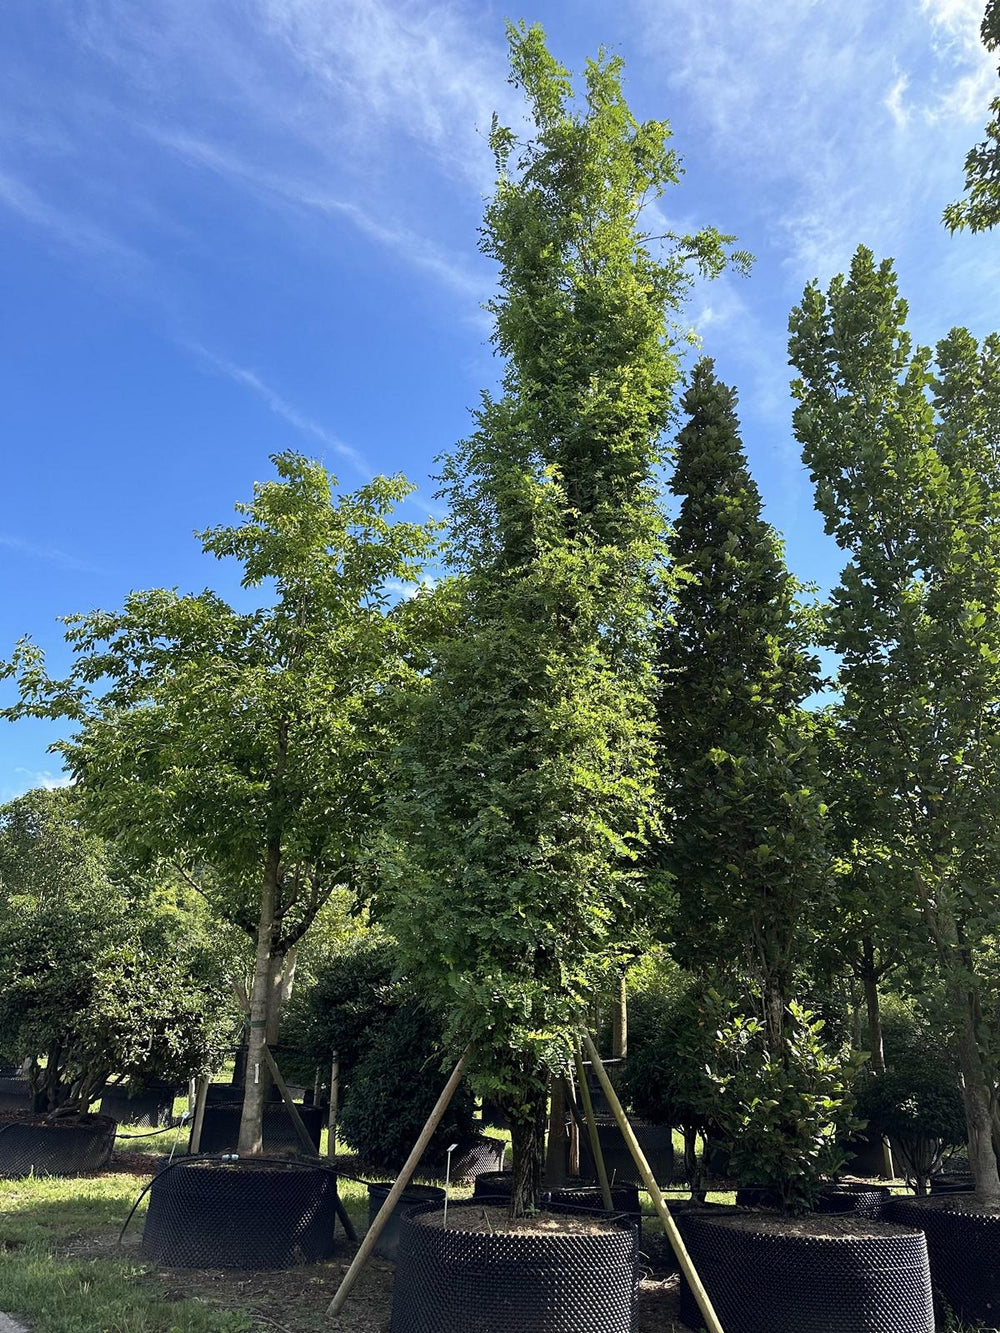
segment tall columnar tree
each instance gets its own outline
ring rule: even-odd
[[[933,946],[948,996],[964,1084],[971,1168],[982,1199],[1000,1204],[1000,1181],[993,1144],[997,1098],[997,1039],[984,1019],[983,957],[1000,925],[996,815],[1000,798],[1000,338],[991,335],[980,346],[965,329],[954,329],[932,350],[913,346],[891,261],[879,262],[862,246],[847,277],[836,277],[825,294],[813,283],[791,315],[791,359],[797,368],[795,425],[826,527],[849,557],[829,611],[829,641],[841,656],[842,712],[881,833]]]
[[[444,464],[444,480],[452,511],[458,632],[437,647],[427,694],[419,699],[410,734],[401,749],[396,851],[385,905],[407,967],[436,997],[460,1046],[473,1041],[480,1084],[505,1099],[513,1125],[515,1216],[536,1203],[540,1184],[547,1070],[562,1065],[583,1008],[619,968],[633,938],[636,859],[654,817],[650,645],[661,531],[655,484],[661,434],[671,409],[682,335],[674,323],[695,267],[716,274],[726,262],[727,239],[711,229],[655,242],[642,231],[642,207],[679,178],[665,122],[636,122],[621,93],[621,60],[602,57],[587,64],[582,105],[576,104],[569,76],[549,54],[540,28],[510,27],[511,79],[527,96],[534,133],[525,143],[495,124],[496,192],[486,210],[482,249],[500,265],[500,294],[492,304],[495,347],[507,359],[502,394],[483,397],[472,434]]]
[[[969,150],[965,163],[965,197],[945,208],[944,221],[952,232],[966,228],[974,232],[989,230],[1000,222],[1000,95],[990,103],[990,118],[985,129],[986,138]],[[988,0],[981,28],[982,40],[987,50],[994,54],[1000,51],[1000,0]]]
[[[253,610],[237,610],[211,591],[185,596],[166,590],[132,593],[122,610],[72,617],[67,634],[75,662],[65,681],[49,681],[37,649],[23,642],[7,671],[20,677],[21,699],[6,715],[68,716],[76,725],[75,736],[57,746],[79,779],[89,818],[137,863],[171,862],[199,887],[220,914],[244,928],[257,941],[250,1004],[249,1070],[241,1125],[239,1151],[259,1153],[268,1080],[263,1045],[274,1038],[297,942],[335,888],[359,889],[384,798],[385,760],[392,732],[391,699],[419,677],[410,652],[422,599],[392,605],[391,583],[420,579],[420,563],[433,539],[426,528],[391,520],[392,507],[412,489],[401,479],[377,478],[356,492],[332,499],[332,480],[321,465],[288,453],[274,459],[280,479],[255,485],[253,501],[236,507],[243,521],[201,534],[205,553],[241,562],[243,588],[273,587],[273,601]]]
[[[664,802],[670,809],[663,859],[676,891],[676,919],[670,923],[678,962],[705,975],[738,969],[757,987],[770,1054],[781,1057],[794,970],[803,961],[811,927],[810,916],[825,883],[824,815],[812,723],[801,704],[817,687],[819,663],[807,647],[808,621],[797,601],[797,584],[785,567],[780,540],[762,516],[760,493],[749,471],[739,433],[735,392],[716,378],[711,360],[697,364],[682,403],[687,418],[679,434],[671,489],[682,500],[669,550],[683,578],[675,590],[661,637],[659,723]]]

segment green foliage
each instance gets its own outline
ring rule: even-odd
[[[809,623],[796,602],[798,586],[785,568],[780,541],[762,516],[760,494],[748,471],[735,411],[735,392],[717,380],[710,360],[697,364],[682,403],[687,417],[677,439],[676,465],[670,487],[682,500],[669,551],[683,576],[673,594],[660,645],[659,729],[664,803],[671,808],[661,860],[676,889],[676,905],[667,926],[678,962],[693,970],[749,975],[761,991],[773,1051],[778,1054],[794,968],[806,955],[816,903],[826,889],[827,856],[813,720],[800,706],[818,684],[818,663],[806,647]]]
[[[824,1177],[835,1171],[844,1156],[837,1144],[854,1129],[852,1081],[856,1066],[846,1050],[831,1052],[822,1039],[823,1022],[794,1003],[790,1004],[783,1056],[777,1059],[769,1049],[762,1021],[733,1013],[724,1015],[716,1032],[714,1057],[709,1074],[714,1087],[714,1121],[720,1126],[729,1152],[730,1167],[739,1185],[770,1185],[779,1191],[785,1208],[793,1212],[808,1210],[814,1204]]]
[[[346,1085],[369,1050],[374,1037],[412,996],[412,990],[395,976],[396,956],[393,945],[383,937],[369,934],[355,936],[322,960],[314,961],[315,976],[311,983],[298,986],[288,1006],[282,1026],[282,1048],[306,1077],[317,1064],[327,1073],[332,1051],[337,1052]]]
[[[996,1038],[983,1018],[982,970],[989,942],[1000,928],[996,820],[1000,791],[1000,463],[997,426],[1000,389],[1000,337],[990,335],[981,346],[963,329],[954,329],[935,351],[912,345],[891,261],[876,264],[870,251],[859,248],[848,276],[835,278],[826,294],[811,284],[791,318],[790,356],[802,375],[795,383],[795,425],[826,527],[849,557],[829,609],[827,641],[840,655],[840,715],[855,762],[869,828],[885,849],[909,910],[930,938],[948,996],[969,1114],[970,1158],[983,1188],[1000,1201],[1000,1183],[992,1157],[990,1120],[997,1079]]]
[[[145,885],[114,882],[102,842],[80,825],[74,793],[34,791],[0,809],[0,1043],[19,1060],[46,1056],[44,1066],[33,1063],[31,1077],[39,1104],[46,1108],[73,1102],[85,1108],[104,1078],[113,1073],[137,1085],[156,1077],[178,1082],[216,1063],[232,1033],[232,1015],[218,970],[219,950],[198,929],[199,907],[166,890],[153,893]]]
[[[890,1137],[909,1178],[915,1180],[922,1193],[931,1172],[940,1165],[943,1148],[963,1144],[966,1139],[966,1119],[956,1058],[948,1048],[949,1033],[934,1030],[926,1019],[898,1005],[890,1006],[885,1018],[886,1073],[878,1074],[866,1067],[859,1078],[857,1092],[857,1113],[873,1132]]]
[[[510,29],[512,81],[527,94],[535,137],[519,144],[511,130],[493,128],[499,183],[486,212],[482,249],[500,264],[501,294],[493,304],[496,346],[508,359],[501,398],[483,400],[472,436],[445,462],[444,479],[452,510],[453,553],[463,576],[455,587],[457,632],[437,646],[427,694],[420,698],[399,756],[401,793],[393,811],[398,838],[386,908],[406,964],[446,1010],[457,1042],[476,1039],[480,1074],[501,1089],[513,1068],[560,1062],[582,1005],[601,988],[630,945],[636,865],[653,814],[648,635],[661,525],[654,486],[658,447],[678,373],[678,334],[671,321],[688,286],[690,261],[714,272],[724,263],[725,239],[713,232],[673,239],[656,255],[639,225],[642,204],[677,179],[665,124],[636,122],[623,101],[617,58],[588,63],[582,109],[576,110],[567,74],[548,55],[540,28]]]
[[[358,884],[381,788],[381,755],[388,743],[390,694],[410,679],[408,629],[417,615],[408,602],[393,607],[390,581],[416,582],[431,541],[429,529],[391,521],[391,508],[413,489],[403,479],[378,477],[354,493],[332,498],[333,480],[321,465],[290,453],[275,457],[278,480],[255,484],[253,502],[236,506],[244,521],[200,534],[205,553],[241,562],[243,588],[274,587],[273,602],[258,609],[240,612],[209,591],[189,596],[165,589],[131,593],[122,610],[69,617],[66,637],[75,657],[71,674],[61,682],[47,679],[38,650],[23,642],[6,673],[18,675],[22,699],[5,716],[36,714],[70,718],[77,733],[57,747],[81,783],[89,818],[138,864],[177,863],[193,875],[221,915],[256,934],[262,872],[270,843],[280,845],[275,949],[294,945],[334,887]]]
[[[340,1120],[340,1134],[367,1166],[383,1170],[397,1170],[408,1157],[442,1089],[440,1018],[409,1000],[377,1028],[365,1043],[365,1051],[352,1073]],[[460,1087],[430,1142],[429,1155],[443,1159],[445,1149],[473,1127],[473,1099],[465,1086]]]
[[[986,138],[970,150],[965,161],[965,198],[947,206],[944,212],[944,222],[951,232],[967,228],[974,232],[989,230],[1000,222],[1000,96],[990,103],[991,118],[985,128]],[[987,0],[981,31],[983,43],[988,51],[995,54],[1000,48],[1000,0]]]

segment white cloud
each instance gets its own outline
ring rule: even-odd
[[[324,426],[300,411],[266,384],[255,372],[213,353],[199,343],[183,342],[182,346],[221,374],[248,389],[263,401],[272,413],[284,420],[298,432],[320,442],[328,449],[350,463],[361,477],[367,480],[374,476],[374,470],[361,452],[343,441]]]
[[[31,185],[0,168],[0,204],[33,226],[47,233],[61,244],[70,248],[133,262],[140,259],[139,254],[110,231],[75,212],[64,210],[46,200]]]
[[[59,565],[67,569],[86,573],[97,574],[104,573],[98,567],[75,555],[58,548],[23,539],[12,534],[0,533],[0,546],[32,560],[41,560]]]
[[[905,129],[910,120],[910,113],[903,100],[909,85],[909,77],[904,72],[897,77],[886,96],[884,103],[898,129]]]

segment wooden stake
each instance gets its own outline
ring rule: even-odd
[[[703,1317],[708,1333],[725,1333],[690,1257],[657,1183],[608,1076],[595,1045],[589,1035],[585,1034],[583,1040],[585,1047],[619,1127],[677,1258],[680,1268],[691,1288]]]
[[[189,1141],[188,1150],[189,1154],[197,1154],[200,1149],[200,1142],[211,1075],[206,1073],[199,1080],[195,1099],[194,1116]]]
[[[602,1151],[588,1083],[579,1046],[574,1047],[574,1057],[592,1156],[594,1160],[605,1208],[608,1213],[614,1212],[612,1196]]]
[[[332,1051],[330,1097],[328,1115],[328,1141],[327,1156],[333,1159],[336,1155],[336,1142],[338,1122],[339,1082],[339,1057],[337,1051]]]
[[[457,1063],[439,1097],[419,1137],[377,1215],[371,1224],[352,1262],[327,1310],[328,1317],[334,1318],[338,1316],[392,1213],[404,1191],[460,1083],[470,1053],[468,1048]]]

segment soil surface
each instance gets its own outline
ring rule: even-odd
[[[64,1114],[38,1113],[29,1109],[19,1110],[12,1109],[0,1112],[0,1126],[12,1123],[55,1129],[66,1128],[74,1129],[79,1128],[108,1129],[118,1124],[112,1118],[97,1114],[74,1112]]]
[[[711,1218],[715,1225],[758,1233],[837,1240],[873,1238],[912,1229],[888,1223],[861,1218],[855,1214],[843,1214],[784,1216],[764,1211],[748,1209],[732,1215]]]
[[[567,1234],[600,1234],[619,1230],[619,1225],[606,1218],[557,1213],[540,1212],[531,1217],[511,1219],[505,1206],[450,1206],[448,1214],[448,1229],[469,1233],[499,1233],[537,1236]],[[444,1222],[444,1209],[417,1216],[420,1225],[442,1229]]]
[[[925,1197],[913,1202],[919,1202],[921,1208],[931,1209],[987,1218],[1000,1218],[1000,1206],[983,1204],[974,1194],[970,1193],[948,1193]]]

